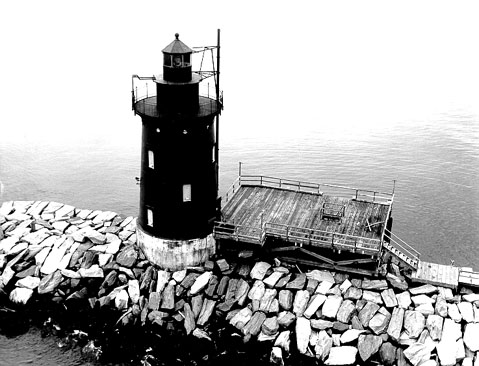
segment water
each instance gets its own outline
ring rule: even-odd
[[[258,174],[315,182],[324,182],[390,192],[395,182],[395,202],[393,208],[393,232],[420,251],[424,260],[448,263],[451,258],[460,266],[471,266],[479,270],[476,260],[479,256],[479,183],[479,117],[463,109],[435,114],[423,119],[411,118],[388,124],[314,124],[300,123],[290,127],[261,128],[251,123],[244,123],[239,127],[226,114],[222,119],[220,154],[220,190],[223,195],[237,177],[238,161],[243,162],[243,173]],[[134,179],[139,175],[140,127],[139,117],[127,117],[122,125],[123,134],[117,135],[114,129],[73,136],[61,133],[48,137],[25,133],[15,138],[0,137],[0,160],[1,200],[51,200],[71,204],[81,208],[112,210],[128,215],[137,215],[139,188]],[[8,355],[0,361],[0,366],[14,364],[54,365],[71,363],[71,353],[58,350],[51,339],[40,339],[36,330],[14,339],[0,338],[1,353]],[[75,359],[74,364],[81,365],[81,360]]]

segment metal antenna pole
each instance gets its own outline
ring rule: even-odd
[[[216,100],[217,108],[223,108],[220,105],[219,91],[220,91],[219,83],[220,71],[220,28],[217,31],[217,66],[216,91]],[[216,116],[216,141],[215,145],[216,165],[216,170],[217,192],[218,197],[219,183],[219,113]]]

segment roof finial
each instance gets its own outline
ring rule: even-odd
[[[176,40],[180,39],[179,38],[179,33],[175,33]]]

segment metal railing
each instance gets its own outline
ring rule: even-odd
[[[416,262],[416,264],[419,262],[421,253],[414,248],[396,235],[388,230],[386,230],[384,234],[384,238],[388,240],[384,242],[386,243],[400,252],[411,260]]]
[[[381,240],[367,238],[344,234],[282,224],[268,222],[264,223],[262,227],[258,226],[254,226],[238,225],[230,222],[216,221],[214,227],[214,234],[216,238],[223,238],[263,245],[266,238],[279,238],[288,242],[292,242],[298,245],[308,245],[320,247],[329,247],[336,250],[344,250],[366,254],[374,254],[379,252],[381,247]]]
[[[328,194],[360,201],[379,203],[391,204],[395,194],[378,191],[356,188],[326,183],[314,183],[259,175],[239,175],[238,180],[240,185],[248,186],[259,186],[282,189],[321,195]]]

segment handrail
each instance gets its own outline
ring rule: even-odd
[[[403,245],[409,250],[410,250],[415,253],[416,256],[421,256],[421,253],[413,247],[400,238],[395,234],[391,232],[388,230],[385,231],[388,232],[384,234],[389,238],[387,239],[393,240],[396,244],[398,241],[403,244],[402,245],[398,243],[398,244],[402,246]],[[389,233],[390,235],[386,234]]]
[[[384,201],[387,203],[391,203],[394,197],[394,193],[388,193],[374,190],[362,189],[327,183],[314,183],[273,177],[260,175],[241,175],[240,178],[242,185],[257,185],[274,188],[289,189],[301,192],[318,194],[322,195],[323,193],[322,188],[331,188],[342,191],[347,190],[349,195],[353,194],[353,198],[357,200],[362,200],[376,202],[380,202]]]
[[[419,259],[420,253],[405,242],[403,244],[407,245],[406,246],[400,245],[402,244],[398,242],[385,233],[385,237],[389,240],[389,244],[393,247],[399,250],[405,255],[409,257],[412,260],[419,262]]]

